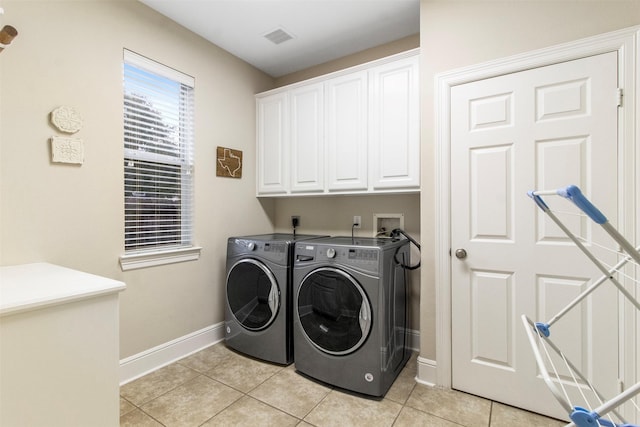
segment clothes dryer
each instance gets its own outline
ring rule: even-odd
[[[280,364],[289,364],[293,361],[291,294],[293,243],[299,239],[310,240],[319,236],[276,233],[238,237],[230,237],[227,242],[226,279],[225,339],[227,346],[252,357]]]
[[[405,239],[391,239],[332,237],[296,243],[293,272],[294,294],[294,353],[295,367],[299,372],[334,386],[373,396],[384,396],[411,355],[407,345],[407,276],[405,268],[409,260],[409,241]]]

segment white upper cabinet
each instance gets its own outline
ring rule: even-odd
[[[257,196],[276,196],[410,192],[419,191],[420,177],[418,54],[418,49],[257,95]]]
[[[367,72],[362,71],[331,79],[326,83],[327,93],[327,168],[328,172],[327,191],[354,190],[366,191],[368,187],[368,153],[367,130],[368,85]]]
[[[257,99],[256,107],[257,111],[257,190],[258,194],[285,194],[289,191],[288,180],[288,125],[288,110],[287,93],[282,92]]]
[[[407,188],[420,188],[419,106],[418,57],[412,57],[376,67],[370,71],[371,91],[370,114],[370,142],[372,189]]]
[[[291,180],[291,192],[316,192],[324,190],[324,153],[325,149],[324,142],[324,83],[318,83],[299,87],[289,91],[290,113]]]

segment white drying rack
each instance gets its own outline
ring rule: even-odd
[[[640,414],[640,408],[634,397],[640,394],[640,381],[613,397],[607,400],[577,368],[550,338],[552,325],[569,312],[584,301],[586,297],[605,282],[611,282],[624,297],[640,312],[640,304],[631,292],[619,281],[618,274],[623,267],[630,262],[640,266],[640,246],[635,248],[612,226],[604,215],[584,196],[577,186],[569,186],[557,190],[547,191],[530,191],[529,195],[539,207],[599,269],[604,274],[547,322],[533,322],[525,315],[521,316],[541,375],[547,386],[561,405],[567,412],[572,422],[567,426],[588,427],[602,426],[611,427],[640,427],[636,424],[629,424],[617,409],[625,403],[636,410],[636,419]],[[611,268],[607,268],[558,217],[543,200],[542,196],[560,196],[572,202],[593,221],[601,226],[621,248],[621,260]],[[552,353],[562,360],[575,388],[579,391],[578,404],[565,387],[566,379],[562,379],[554,363]],[[640,291],[638,279],[627,276],[636,286],[636,293]]]

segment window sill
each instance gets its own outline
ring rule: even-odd
[[[120,256],[120,264],[123,271],[131,270],[150,267],[174,263],[198,260],[200,256],[201,247],[190,247],[188,248],[179,248],[170,250],[125,254]]]

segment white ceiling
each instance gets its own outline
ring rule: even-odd
[[[419,33],[419,0],[139,0],[143,3],[273,77],[278,77],[411,35]],[[293,39],[276,45],[263,36],[277,29],[281,29],[292,35]]]

